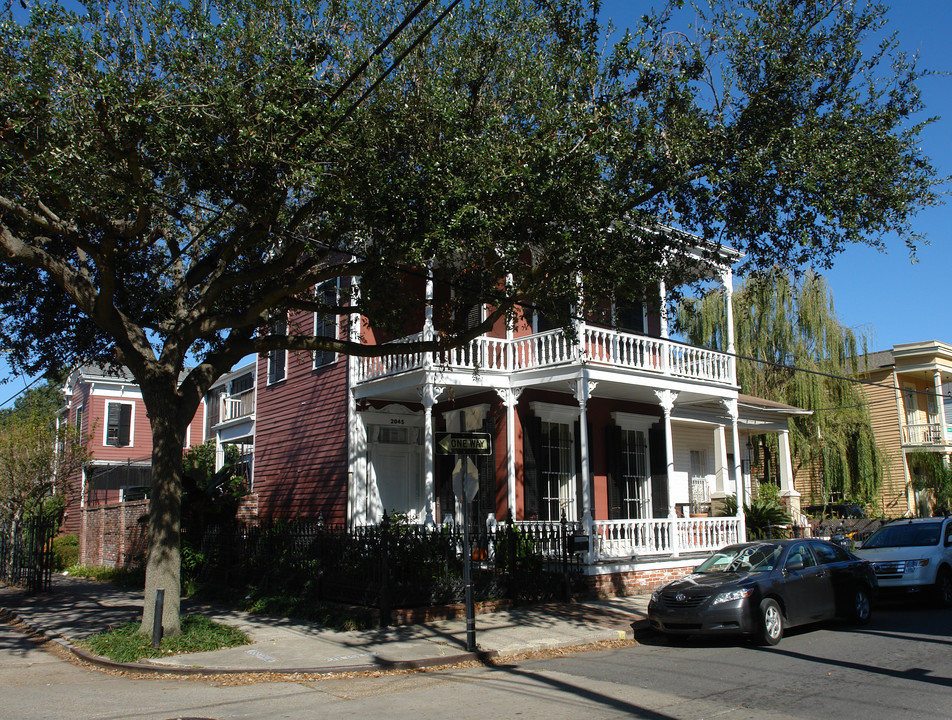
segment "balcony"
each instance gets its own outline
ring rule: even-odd
[[[940,423],[925,423],[923,424],[906,424],[902,426],[902,442],[904,446],[931,446],[943,444],[943,437]]]
[[[586,326],[581,331],[582,341],[577,342],[565,336],[560,329],[512,339],[480,337],[461,347],[430,354],[429,359],[426,353],[358,358],[357,383],[381,379],[425,368],[427,358],[439,370],[487,374],[509,374],[581,363],[584,349],[584,363],[611,368],[633,370],[664,376],[703,381],[728,386],[734,383],[732,358],[726,354],[664,339],[594,327]],[[418,334],[396,342],[410,342],[422,340],[422,335]]]
[[[223,396],[221,400],[220,423],[227,423],[249,418],[255,413],[255,396],[254,389],[252,388],[236,394],[228,396]]]

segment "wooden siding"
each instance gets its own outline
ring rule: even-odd
[[[267,382],[267,357],[258,362],[258,388],[256,417],[254,488],[260,517],[311,518],[321,515],[329,523],[343,523],[346,519],[348,473],[347,460],[347,360],[343,357],[315,370],[309,353],[289,353],[287,379],[269,386]]]
[[[869,404],[873,432],[877,442],[886,456],[883,482],[878,509],[888,516],[898,516],[907,513],[906,478],[902,444],[901,419],[894,386],[894,378],[891,369],[869,374],[868,379],[876,385],[861,385]]]

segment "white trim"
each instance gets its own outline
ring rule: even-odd
[[[542,402],[530,402],[529,405],[532,412],[536,417],[548,422],[565,423],[574,422],[580,419],[581,412],[580,407],[576,406],[560,405],[552,403]]]
[[[647,433],[651,428],[663,419],[656,416],[642,415],[616,411],[611,413],[611,417],[615,424],[624,429],[628,430],[641,431]]]

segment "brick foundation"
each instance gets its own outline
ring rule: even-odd
[[[660,567],[647,569],[592,575],[586,577],[590,593],[598,599],[644,594],[649,593],[663,584],[680,578],[692,572],[693,567]]]

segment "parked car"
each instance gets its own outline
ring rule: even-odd
[[[952,607],[952,517],[899,520],[886,524],[868,538],[856,552],[872,564],[880,586],[886,594],[913,594],[925,596],[931,593],[932,599],[942,607]]]
[[[842,616],[860,625],[869,621],[872,600],[877,590],[876,578],[870,564],[831,542],[817,539],[795,539],[748,543],[729,546],[713,554],[690,575],[667,584],[654,592],[648,605],[648,620],[653,628],[670,636],[698,634],[738,634],[751,636],[769,645],[779,644],[785,628]]]

